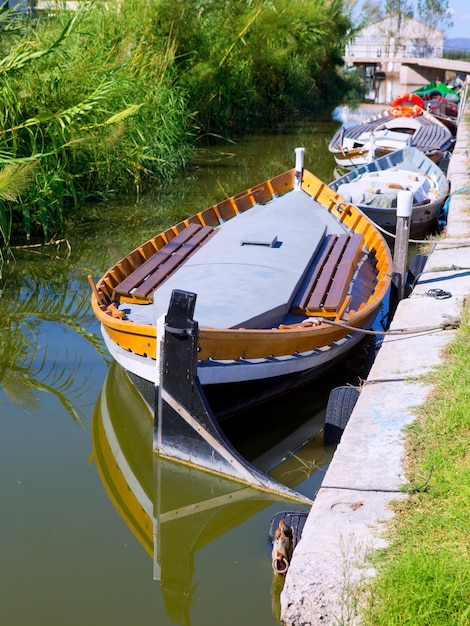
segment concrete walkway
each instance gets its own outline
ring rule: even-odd
[[[377,357],[313,505],[289,569],[281,596],[281,620],[287,626],[351,626],[360,624],[356,605],[360,600],[356,586],[373,574],[365,565],[367,552],[387,545],[382,535],[387,521],[391,516],[390,501],[405,497],[398,489],[405,484],[403,428],[414,420],[414,408],[425,401],[430,389],[422,377],[441,361],[443,350],[455,336],[455,330],[439,330],[430,332],[386,337]],[[436,243],[426,263],[425,270],[411,296],[399,303],[391,328],[412,330],[424,326],[438,326],[449,316],[459,319],[464,299],[470,292],[470,153],[469,104],[459,126],[456,146],[449,164],[448,175],[451,185],[451,198],[446,232]],[[430,289],[441,289],[452,294],[448,299],[436,299],[427,294]]]

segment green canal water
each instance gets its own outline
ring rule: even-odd
[[[88,273],[97,278],[109,265],[163,227],[217,201],[293,166],[295,146],[306,147],[306,167],[327,181],[332,178],[334,166],[326,147],[338,124],[328,118],[310,120],[199,149],[191,166],[174,182],[138,200],[115,196],[78,211],[66,244],[46,250],[16,250],[17,260],[1,283],[0,406],[0,623],[13,626],[145,625],[228,626],[277,624],[282,582],[272,575],[268,537],[270,519],[278,512],[306,507],[155,458],[151,450],[152,419],[120,369],[111,364],[89,305]],[[313,499],[334,451],[324,446],[321,433],[328,390],[347,374],[341,370],[338,377],[248,411],[227,427],[229,436],[241,452],[280,481]]]

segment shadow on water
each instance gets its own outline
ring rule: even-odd
[[[248,623],[263,626],[277,624],[282,581],[273,575],[267,538],[270,520],[277,512],[299,506],[233,482],[157,458],[152,454],[152,418],[125,375],[110,362],[89,304],[88,273],[98,276],[124,253],[175,221],[293,165],[294,147],[306,146],[306,167],[328,181],[335,167],[325,149],[338,124],[327,119],[306,121],[275,132],[199,150],[194,161],[178,181],[140,199],[109,198],[79,213],[69,234],[71,253],[63,248],[41,256],[28,252],[17,252],[18,259],[1,286],[0,407],[0,486],[2,493],[0,583],[3,619],[14,626],[59,624],[166,624],[199,625]],[[353,357],[333,377],[249,410],[223,425],[230,439],[247,459],[282,483],[314,499],[334,450],[324,445],[322,431],[329,388],[347,381],[357,382],[359,357]]]

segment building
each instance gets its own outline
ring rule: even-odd
[[[18,13],[52,13],[56,12],[60,9],[77,10],[79,2],[75,1],[55,0],[0,0],[0,9],[5,9],[3,10],[12,9]]]
[[[364,28],[351,44],[346,47],[346,57],[369,57],[375,61],[379,58],[389,59],[394,58],[442,58],[444,47],[444,32],[428,26],[412,18],[409,18],[402,14],[398,14],[393,16],[384,18]]]
[[[446,71],[442,67],[444,44],[444,32],[402,14],[397,14],[377,21],[364,28],[352,42],[346,46],[344,59],[347,67],[355,67],[359,68],[369,89],[368,99],[381,103],[390,102],[404,84],[415,88],[432,81],[437,77],[441,80],[446,80]]]

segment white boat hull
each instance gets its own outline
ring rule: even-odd
[[[198,376],[201,383],[204,387],[253,381],[262,381],[287,376],[297,375],[308,371],[312,379],[321,375],[325,369],[332,366],[360,342],[364,335],[360,332],[355,332],[325,347],[303,353],[281,357],[273,357],[269,359],[241,359],[234,361],[218,361],[209,360],[198,365]],[[102,334],[107,348],[113,358],[127,371],[141,379],[150,383],[156,387],[159,383],[159,374],[156,360],[149,357],[144,357],[125,350],[121,348],[107,336],[106,331],[102,327]]]

